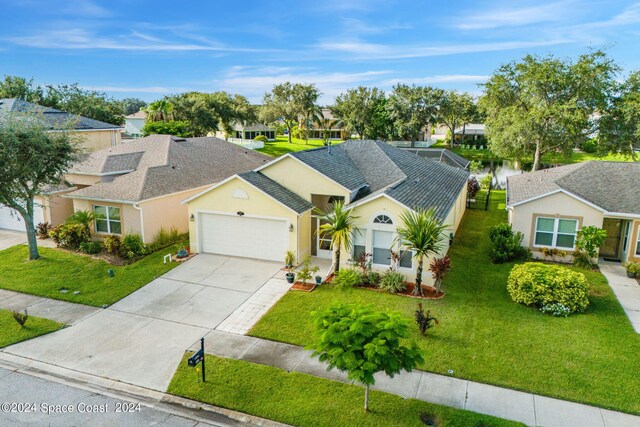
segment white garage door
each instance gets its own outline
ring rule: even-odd
[[[0,204],[0,229],[7,229],[21,231],[25,231],[24,221],[21,215],[17,212],[4,205]],[[34,204],[34,224],[36,225],[39,223],[44,222],[44,217],[42,207]]]
[[[266,219],[232,215],[206,214],[200,214],[200,234],[199,238],[203,252],[236,256],[278,261],[283,260],[285,253],[288,248],[289,231],[285,220]]]

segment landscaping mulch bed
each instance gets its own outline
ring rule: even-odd
[[[307,283],[307,284],[300,282],[295,282],[293,286],[289,290],[310,292],[314,290],[317,285],[314,283]]]
[[[412,294],[416,284],[410,282],[406,282],[407,287],[405,291],[402,291],[395,294],[406,297],[420,299],[426,299],[435,300],[443,298],[446,294],[443,292],[436,292],[435,288],[427,285],[422,285],[422,288],[424,296],[416,296]],[[383,293],[387,292],[375,286],[370,286],[358,286],[361,288],[378,292]]]

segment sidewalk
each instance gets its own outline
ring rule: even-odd
[[[417,371],[404,372],[392,379],[383,374],[376,376],[376,383],[372,388],[401,396],[468,410],[524,423],[531,426],[560,427],[636,427],[640,425],[640,417],[576,403],[493,386],[447,376]],[[344,373],[335,370],[327,371],[326,365],[311,357],[311,352],[297,346],[218,331],[211,331],[205,338],[205,352],[219,356],[272,366],[287,370],[347,383],[351,382]],[[199,343],[193,346],[190,350],[197,350]]]
[[[0,290],[0,308],[23,312],[26,308],[29,315],[45,318],[69,325],[73,325],[86,318],[102,310],[102,309],[94,307],[57,300],[1,289]]]
[[[640,286],[636,280],[627,277],[624,267],[619,263],[600,260],[599,265],[600,271],[606,278],[609,284],[628,317],[633,327],[637,333],[640,333]]]

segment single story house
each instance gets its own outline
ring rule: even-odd
[[[13,98],[9,99],[0,99],[0,118],[11,113],[31,113],[40,115],[44,124],[53,132],[70,123],[74,125],[71,133],[82,136],[82,145],[86,151],[94,151],[121,144],[121,133],[123,129],[119,126],[84,117],[28,102]],[[70,200],[66,200],[62,196],[76,188],[63,185],[43,190],[34,200],[34,225],[41,223],[58,224],[62,222],[73,213],[73,206]],[[9,229],[19,231],[24,231],[25,227],[22,216],[5,205],[0,205],[0,229]]]
[[[465,210],[468,171],[415,155],[381,142],[354,140],[338,145],[286,154],[251,171],[234,175],[185,200],[191,220],[189,229],[192,251],[214,253],[281,261],[288,250],[295,252],[299,262],[308,255],[326,258],[332,258],[330,238],[317,232],[322,222],[313,209],[330,210],[335,202],[342,201],[354,214],[358,231],[354,233],[354,243],[351,253],[342,252],[341,267],[364,252],[372,254],[373,268],[380,271],[388,269],[391,263],[390,250],[397,247],[395,229],[401,224],[400,215],[405,210],[435,208],[438,218],[449,226],[443,238],[443,254],[447,252],[450,242],[457,229]],[[402,258],[399,270],[413,281],[417,265],[409,253]]]
[[[67,124],[72,124],[72,133],[82,136],[82,146],[88,151],[94,151],[109,147],[116,146],[121,144],[121,134],[124,129],[122,126],[111,124],[58,110],[53,108],[47,107],[17,99],[0,99],[0,117],[11,112],[40,114],[44,123],[53,132],[58,130]]]
[[[574,252],[577,231],[584,226],[594,226],[607,230],[607,239],[600,248],[600,257],[623,262],[630,260],[640,261],[640,196],[637,191],[640,180],[640,163],[590,161],[507,177],[507,200],[508,220],[514,230],[524,233],[523,245],[530,248],[535,256],[540,259],[542,248],[554,248],[565,251],[570,255]]]
[[[125,116],[125,126],[124,130],[127,135],[134,139],[141,138],[143,135],[142,129],[146,123],[147,112],[143,111],[139,111],[132,114]]]
[[[94,152],[83,161],[73,166],[66,175],[66,180],[78,189],[62,196],[72,201],[73,211],[88,210],[99,214],[91,230],[95,237],[136,233],[141,235],[145,243],[152,242],[161,228],[168,230],[174,228],[181,232],[188,231],[189,219],[186,206],[179,202],[235,174],[249,171],[267,163],[272,158],[213,137],[190,138],[186,139],[168,135],[152,135],[126,144]]]

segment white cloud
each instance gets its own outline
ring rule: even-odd
[[[480,12],[474,11],[457,18],[458,23],[454,25],[457,28],[467,30],[482,30],[491,29],[508,26],[523,26],[538,23],[560,21],[571,11],[572,2],[568,1],[563,1],[559,2],[518,8],[502,9],[499,8]]]

